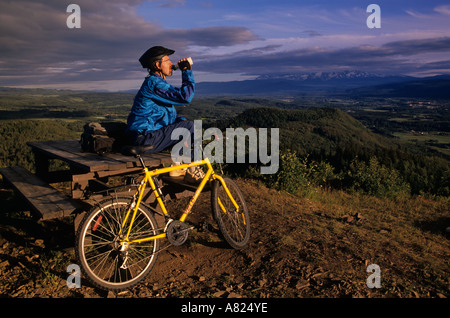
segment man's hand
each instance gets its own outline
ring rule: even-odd
[[[191,58],[183,58],[178,61],[178,66],[179,66],[181,70],[187,70],[185,69],[192,70],[192,67],[190,61],[193,61],[189,59]]]

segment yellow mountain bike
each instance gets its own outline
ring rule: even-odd
[[[101,202],[90,210],[80,224],[76,237],[76,253],[83,273],[94,285],[107,290],[120,290],[132,287],[144,279],[151,271],[157,259],[161,239],[167,239],[172,245],[181,245],[186,241],[190,227],[184,222],[205,186],[209,181],[211,186],[211,203],[213,216],[226,242],[235,249],[240,249],[247,245],[250,237],[250,221],[247,207],[242,194],[236,183],[229,178],[216,174],[210,162],[207,158],[203,160],[172,167],[163,168],[149,171],[140,155],[149,149],[145,147],[130,147],[128,152],[138,157],[143,168],[143,179],[133,197],[112,197]],[[157,176],[171,171],[202,165],[207,167],[206,174],[180,218],[176,220],[170,217],[163,200]],[[158,226],[152,209],[142,203],[145,187],[150,186],[165,217],[165,224],[163,228]]]

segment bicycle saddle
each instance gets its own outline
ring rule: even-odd
[[[146,145],[144,146],[124,146],[121,151],[122,154],[129,156],[139,156],[152,149],[155,148],[153,145]]]

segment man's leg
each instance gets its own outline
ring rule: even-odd
[[[178,139],[174,140],[171,139],[172,133],[176,128],[184,128],[188,130],[191,136],[191,142],[193,144],[194,122],[185,120],[187,121],[180,121],[176,123],[166,126],[158,130],[150,132],[145,135],[138,137],[137,144],[142,145],[152,145],[155,147],[146,153],[155,153],[160,152],[174,145],[180,141],[182,137]]]
[[[191,139],[191,144],[195,143],[194,142],[194,123],[191,121],[182,121],[169,125],[158,130],[141,137],[137,139],[138,144],[143,145],[152,145],[156,147],[146,153],[156,153],[164,150],[176,144],[182,140],[183,136],[176,140],[171,139],[172,132],[177,128],[185,128],[190,135]],[[185,174],[184,181],[188,183],[198,184],[204,178],[205,174],[200,167],[196,166],[187,169],[187,173]],[[195,161],[194,160],[194,149],[191,149],[191,162]],[[191,145],[187,145],[188,148],[191,148]]]

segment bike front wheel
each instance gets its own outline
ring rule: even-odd
[[[231,179],[227,177],[224,177],[225,184],[238,207],[237,209],[235,205],[228,194],[225,188],[219,180],[214,180],[212,184],[212,204],[213,216],[224,238],[230,246],[236,249],[240,249],[244,247],[248,244],[250,237],[250,220],[248,210],[242,193],[237,184]]]
[[[116,291],[132,287],[145,278],[154,266],[159,248],[159,240],[152,240],[134,244],[125,245],[121,243],[128,230],[132,212],[124,226],[124,220],[131,203],[130,198],[113,198],[102,201],[88,212],[81,223],[76,235],[76,252],[83,274],[95,285],[103,289]],[[129,237],[129,241],[150,236],[157,234],[157,224],[152,211],[140,204]]]

